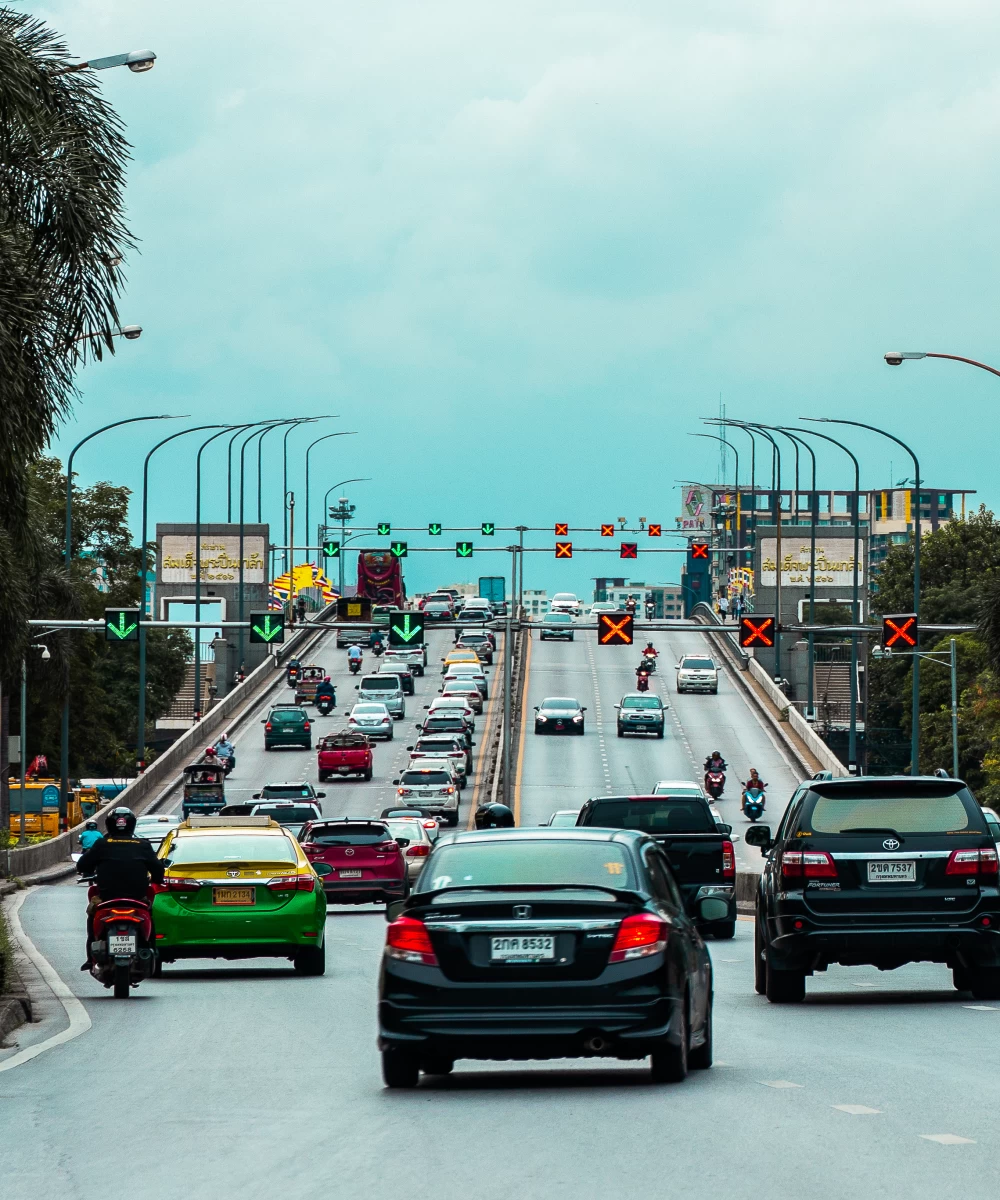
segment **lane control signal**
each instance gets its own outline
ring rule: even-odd
[[[598,616],[598,641],[600,645],[623,645],[632,646],[634,639],[634,619],[630,614],[623,612],[600,612]]]
[[[620,558],[625,559],[637,559],[638,544],[634,542],[622,542],[620,545]]]
[[[573,557],[572,542],[563,542],[557,541],[555,544],[555,557],[571,559]]]
[[[918,641],[918,619],[915,613],[884,615],[881,619],[882,626],[881,641],[882,648],[886,650],[910,650],[916,648]]]
[[[140,609],[105,609],[105,641],[116,643],[127,641],[138,642],[139,634]]]
[[[285,618],[283,613],[268,611],[250,612],[250,630],[249,643],[254,644],[283,644],[285,631]]]
[[[740,618],[739,639],[739,644],[742,649],[759,648],[773,648],[776,631],[776,621],[773,615],[756,615],[744,616]]]

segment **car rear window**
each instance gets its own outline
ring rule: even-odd
[[[293,845],[286,836],[275,832],[268,834],[249,835],[243,834],[212,834],[208,836],[186,836],[182,833],[174,839],[169,855],[172,865],[237,861],[293,863],[296,859]]]
[[[306,716],[304,710],[296,709],[298,710],[284,710],[272,712],[269,719],[273,723],[285,724],[286,723],[304,723]]]
[[[589,841],[573,835],[565,841],[547,839],[537,842],[470,843],[448,845],[437,850],[419,880],[416,890],[424,892],[446,887],[516,884],[598,885],[626,889],[634,886],[633,870],[623,847],[604,841]]]
[[[355,705],[352,711],[353,715],[378,716],[382,716],[386,715],[387,711],[384,705],[380,703],[374,703],[368,704],[360,703]]]
[[[401,784],[411,786],[445,785],[451,782],[450,774],[442,770],[431,770],[427,771],[417,770],[411,771],[404,771],[401,777]]]
[[[443,754],[452,754],[462,751],[460,746],[453,738],[419,738],[415,744],[415,749],[427,753],[434,751]]]
[[[274,799],[293,799],[303,797],[310,797],[312,793],[310,785],[291,784],[289,785],[266,785],[262,790],[262,797]]]
[[[553,612],[547,615],[547,620],[553,623],[572,623],[572,617],[569,613]]]
[[[713,660],[704,658],[686,658],[683,662],[683,669],[706,670],[715,670],[715,665]]]
[[[386,841],[390,836],[386,825],[351,826],[347,825],[314,825],[309,832],[308,843],[328,846],[349,845],[371,845]]]
[[[315,806],[284,805],[278,806],[261,805],[256,806],[252,815],[259,816],[268,816],[282,824],[301,824],[315,819],[317,814]]]
[[[658,696],[628,696],[622,699],[622,708],[647,709],[659,709],[663,706]]]
[[[869,829],[878,832],[888,830],[901,834],[984,832],[982,822],[970,818],[971,794],[964,788],[946,784],[942,787],[916,788],[906,783],[874,787],[860,783],[824,793],[813,791],[805,803],[798,828],[820,834],[862,833]]]
[[[438,717],[430,716],[424,720],[424,726],[429,729],[434,729],[444,731],[462,731],[465,727],[464,721],[460,718],[448,717]]]
[[[638,799],[615,799],[599,800],[587,809],[587,825],[640,830],[652,834],[715,832],[715,824],[705,803],[694,799],[662,797],[654,800]]]
[[[368,676],[362,681],[361,690],[366,691],[387,691],[398,690],[400,685],[398,675],[384,675]]]

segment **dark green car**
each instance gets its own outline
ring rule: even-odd
[[[264,749],[268,751],[278,746],[296,746],[307,749],[312,748],[312,724],[304,708],[297,705],[275,705],[264,720]]]

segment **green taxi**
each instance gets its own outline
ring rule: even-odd
[[[289,958],[300,974],[321,976],[325,970],[326,897],[322,884],[295,838],[268,816],[191,817],[170,831],[157,853],[166,866],[164,882],[155,895],[153,913],[159,964],[192,958]]]

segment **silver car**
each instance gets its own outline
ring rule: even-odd
[[[412,885],[420,875],[433,844],[428,831],[421,819],[415,818],[394,818],[384,820],[391,835],[401,846],[406,864],[408,880]]]
[[[401,719],[405,717],[405,701],[402,683],[398,675],[390,673],[379,673],[379,674],[363,676],[356,688],[359,692],[359,701],[382,702],[394,718]]]
[[[718,671],[713,659],[700,655],[684,655],[676,666],[676,690],[679,694],[687,692],[701,692],[711,694],[718,694]]]
[[[445,823],[455,826],[458,822],[459,792],[452,766],[442,761],[424,760],[428,765],[410,764],[393,783],[397,789],[395,804],[399,806],[411,806],[441,817]]]

